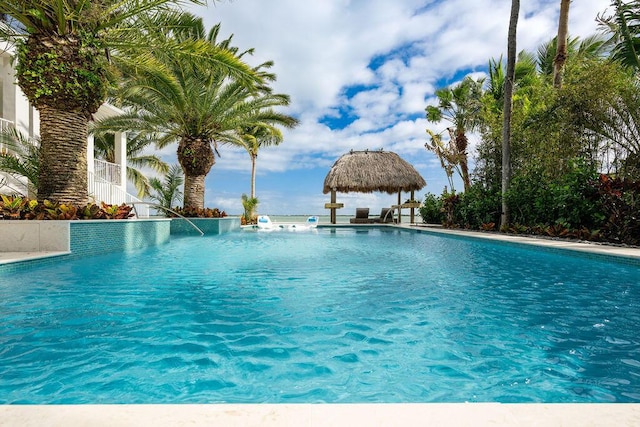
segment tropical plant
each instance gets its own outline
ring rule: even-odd
[[[90,219],[125,219],[129,218],[133,215],[132,211],[133,207],[129,205],[109,205],[102,202],[100,206],[93,204],[88,204],[83,207],[45,200],[41,202],[18,196],[13,197],[4,195],[0,195],[0,219],[5,220],[67,220]]]
[[[176,202],[181,202],[183,197],[180,188],[184,182],[181,166],[177,164],[173,164],[165,175],[163,181],[155,177],[154,177],[149,180],[149,185],[153,191],[148,195],[150,199],[157,201],[160,206],[166,209],[161,212],[167,215],[167,209],[171,209]]]
[[[5,173],[17,179],[24,177],[27,181],[27,196],[31,196],[36,194],[38,185],[39,169],[39,141],[36,139],[31,139],[19,131],[13,126],[3,129],[0,133],[0,146],[4,146],[0,153],[0,171]]]
[[[257,198],[248,196],[243,193],[241,198],[244,211],[243,216],[244,223],[247,224],[252,223],[254,219],[254,212],[259,202]]]
[[[596,186],[603,208],[605,219],[603,227],[603,234],[609,240],[616,242],[636,245],[640,244],[640,218],[638,218],[638,212],[640,212],[640,180],[636,181],[626,180],[619,178],[612,178],[606,175],[601,174]]]
[[[282,132],[275,126],[264,123],[258,123],[252,125],[246,126],[238,130],[240,139],[239,144],[246,150],[250,157],[252,165],[251,170],[251,175],[250,198],[254,200],[255,194],[256,164],[259,150],[260,148],[273,145],[278,145],[282,142],[283,138]],[[290,128],[294,126],[298,123],[296,119],[283,115],[278,124]]]
[[[420,214],[424,223],[436,224],[440,224],[445,220],[444,216],[442,202],[437,196],[431,193],[426,193],[424,201],[422,205],[419,209]]]
[[[38,199],[52,199],[83,204],[88,201],[86,152],[89,120],[106,98],[115,68],[135,61],[143,67],[150,57],[145,53],[150,50],[175,51],[176,44],[164,43],[161,47],[145,36],[157,29],[147,26],[150,14],[161,18],[157,11],[173,7],[179,0],[125,0],[87,1],[49,0],[0,0],[0,12],[8,21],[0,27],[0,38],[17,45],[17,59],[16,74],[19,85],[31,104],[38,109],[40,116],[41,143]],[[184,52],[202,59],[248,78],[253,78],[255,73],[227,52],[210,45],[193,41],[189,46],[180,46]],[[174,28],[175,21],[153,22],[163,28]]]
[[[428,128],[426,131],[430,136],[430,140],[425,143],[425,148],[430,151],[431,151],[437,156],[444,171],[447,177],[449,185],[452,191],[455,192],[453,177],[454,170],[458,172],[461,176],[460,165],[463,154],[457,151],[457,147],[454,142],[456,138],[453,136],[449,138],[448,143],[443,142],[441,134],[436,134]]]
[[[287,123],[288,117],[272,109],[276,107],[289,105],[289,97],[281,94],[273,94],[265,82],[274,80],[275,76],[265,72],[273,63],[267,62],[253,68],[253,72],[263,80],[263,85],[236,78],[226,68],[216,67],[191,56],[179,55],[167,55],[162,51],[153,51],[153,58],[157,67],[132,70],[118,94],[123,103],[129,106],[128,112],[122,116],[106,119],[101,125],[109,129],[131,129],[146,137],[157,138],[157,146],[161,148],[177,142],[177,156],[185,176],[184,207],[198,209],[204,208],[205,178],[214,164],[219,144],[242,144],[237,130],[258,125],[274,126],[280,123]],[[183,14],[185,25],[181,30],[166,34],[155,34],[159,39],[171,39],[187,44],[200,41],[224,50],[239,61],[248,51],[241,52],[231,45],[231,38],[218,42],[219,25],[214,27],[207,36],[201,19]]]
[[[612,51],[612,58],[633,69],[639,74],[640,71],[640,4],[636,1],[630,1],[624,2],[620,0],[613,0],[611,3],[614,9],[613,15],[607,16],[603,14],[598,15],[597,19],[603,28],[607,30],[610,36],[607,45],[611,47]]]
[[[451,87],[437,89],[435,93],[438,101],[438,105],[430,105],[426,107],[426,117],[429,122],[436,123],[446,120],[452,124],[447,130],[453,143],[455,154],[455,159],[459,168],[465,190],[469,188],[470,182],[467,154],[468,142],[467,133],[475,129],[479,122],[481,107],[482,80],[475,81],[470,77],[466,77],[458,84]],[[440,135],[440,132],[431,131],[430,134]]]

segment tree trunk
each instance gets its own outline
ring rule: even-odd
[[[197,175],[195,176],[185,175],[184,188],[184,208],[193,208],[204,209],[205,182],[206,174],[204,175]]]
[[[455,135],[455,139],[456,149],[459,158],[458,162],[460,167],[461,177],[463,181],[464,191],[467,192],[470,188],[471,184],[469,175],[467,147],[468,147],[468,139],[465,134],[464,130],[457,130]]]
[[[257,155],[252,154],[251,157],[252,164],[251,177],[251,182],[250,195],[251,199],[255,199],[255,183],[256,169],[256,165]]]
[[[184,208],[195,208],[204,209],[205,179],[215,161],[211,140],[204,138],[187,136],[183,138],[178,145],[177,156],[185,176],[184,189]]]
[[[569,16],[569,9],[571,0],[561,0],[557,39],[557,49],[554,61],[554,72],[553,77],[554,87],[559,89],[562,85],[564,67],[567,57],[568,20]]]
[[[509,207],[506,199],[506,195],[509,188],[511,175],[510,152],[511,126],[512,102],[515,73],[516,53],[516,42],[517,26],[520,4],[520,0],[512,0],[508,38],[507,69],[505,79],[503,115],[502,150],[502,175],[501,179],[502,189],[502,210],[500,224],[500,228],[502,229],[508,226],[510,220]]]
[[[46,106],[39,106],[41,135],[39,178],[37,196],[39,201],[47,200],[82,206],[88,203],[87,141],[88,135],[88,121],[86,112],[73,112],[63,111]]]

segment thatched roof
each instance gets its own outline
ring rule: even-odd
[[[370,151],[352,151],[340,157],[334,164],[325,179],[323,193],[329,193],[333,188],[338,192],[360,192],[364,193],[379,192],[385,192],[390,194],[401,191],[412,191],[419,190],[426,186],[426,182],[412,165],[401,158],[395,153],[382,151]]]

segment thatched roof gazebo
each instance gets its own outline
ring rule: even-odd
[[[331,192],[331,203],[326,204],[325,208],[331,209],[331,221],[334,225],[336,221],[335,215],[336,209],[343,207],[342,203],[336,203],[336,192],[359,192],[363,193],[384,192],[389,194],[398,193],[398,204],[395,208],[410,207],[401,205],[401,192],[411,192],[411,199],[413,199],[415,191],[426,187],[426,182],[413,166],[401,158],[396,153],[385,151],[351,151],[339,158],[334,164],[325,178],[323,190],[324,195]]]

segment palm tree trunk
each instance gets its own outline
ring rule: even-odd
[[[252,166],[251,173],[251,182],[250,195],[251,199],[255,199],[255,184],[256,168],[256,164],[257,156],[251,155]]]
[[[185,174],[184,189],[184,208],[192,208],[203,209],[204,207],[205,182],[206,174],[191,176]]]
[[[179,162],[182,167],[185,176],[184,185],[184,208],[189,208],[204,209],[205,185],[205,177],[209,172],[215,161],[212,147],[212,143],[209,139],[196,136],[187,136],[182,138],[178,146],[177,154]]]
[[[506,195],[509,188],[511,175],[510,152],[511,125],[512,105],[513,89],[515,74],[516,52],[516,44],[517,26],[520,4],[520,0],[512,0],[508,38],[507,69],[505,79],[503,117],[502,148],[502,174],[501,178],[502,190],[502,210],[500,224],[500,228],[502,229],[508,226],[510,220],[509,207],[506,199]]]
[[[459,157],[458,163],[460,168],[460,174],[463,181],[464,191],[466,192],[470,190],[471,184],[469,175],[467,147],[468,147],[468,139],[465,134],[464,129],[460,129],[456,131],[455,138],[456,150]]]
[[[88,203],[87,141],[88,133],[88,122],[86,112],[68,112],[45,106],[39,106],[41,136],[39,178],[37,194],[38,200],[42,201],[46,199],[62,203],[82,206]]]
[[[554,59],[554,76],[553,74],[554,87],[559,89],[562,85],[563,75],[563,71],[567,56],[568,21],[569,15],[569,9],[571,0],[561,0],[557,39],[557,48],[556,55]]]

